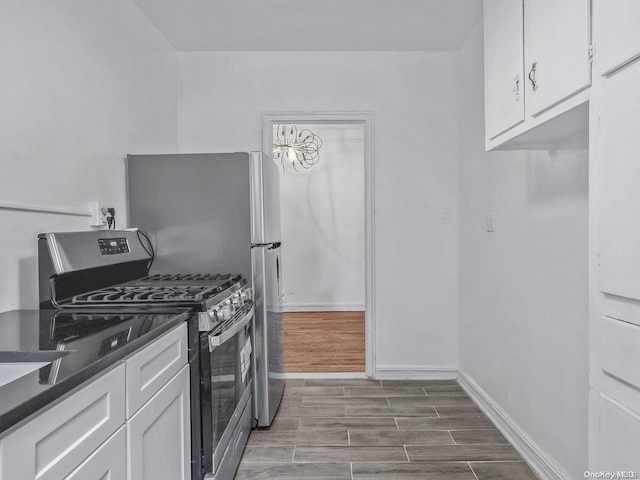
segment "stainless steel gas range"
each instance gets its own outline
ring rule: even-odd
[[[148,269],[153,260],[153,248],[137,229],[84,232],[48,233],[39,235],[40,308],[111,311],[188,307],[197,315],[197,321],[190,324],[189,341],[191,379],[192,479],[229,480],[233,478],[255,419],[253,408],[252,329],[254,312],[253,293],[242,275],[220,274],[194,274],[148,275]]]

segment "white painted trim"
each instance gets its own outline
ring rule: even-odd
[[[268,152],[272,151],[272,127],[273,123],[339,124],[343,123],[364,124],[365,188],[365,274],[366,280],[365,305],[365,367],[367,376],[372,377],[376,372],[375,291],[375,241],[374,237],[375,227],[375,200],[374,189],[375,185],[374,172],[374,117],[373,112],[264,112],[263,117],[263,151]]]
[[[384,380],[423,380],[446,379],[456,379],[458,375],[458,370],[454,367],[435,367],[413,366],[378,366],[373,378]]]
[[[333,379],[337,378],[346,379],[361,379],[368,378],[365,372],[329,372],[299,373],[289,372],[284,374],[284,379]]]
[[[329,311],[333,312],[336,311],[365,311],[366,307],[365,305],[343,304],[292,304],[283,304],[283,312],[306,312]]]
[[[56,205],[32,204],[17,202],[10,202],[4,201],[0,203],[0,210],[28,211],[29,212],[53,214],[74,216],[91,217],[90,209],[80,209],[69,206]]]
[[[571,476],[553,459],[540,448],[509,415],[500,405],[496,402],[470,377],[460,370],[458,380],[463,388],[517,450],[523,458],[536,472],[542,480],[570,480]]]

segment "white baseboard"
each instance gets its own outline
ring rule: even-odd
[[[337,378],[354,379],[360,379],[367,378],[366,372],[330,372],[298,373],[289,372],[284,374],[284,378],[287,379],[333,379]]]
[[[365,305],[355,304],[297,304],[292,303],[288,304],[284,304],[282,307],[282,312],[302,312],[325,311],[365,311]]]
[[[376,379],[388,380],[401,379],[411,380],[412,379],[419,380],[442,379],[456,379],[458,375],[458,370],[454,367],[433,367],[411,366],[376,366],[374,377]]]
[[[458,380],[461,385],[503,434],[519,452],[524,459],[536,472],[542,480],[567,480],[571,478],[569,474],[543,451],[521,428],[508,414],[505,410],[496,403],[475,381],[463,372],[459,371]]]

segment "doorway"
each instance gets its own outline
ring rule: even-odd
[[[274,154],[273,144],[284,125],[305,137],[313,133],[321,144],[317,156],[301,162],[294,156],[276,152],[275,159],[281,169],[281,205],[282,217],[285,347],[285,372],[288,377],[331,376],[372,376],[375,362],[374,347],[375,343],[373,265],[373,220],[372,117],[371,113],[343,114],[267,113],[263,119],[263,151]]]

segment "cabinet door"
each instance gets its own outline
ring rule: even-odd
[[[638,435],[640,435],[640,414],[628,409],[614,401],[605,395],[601,395],[599,409],[600,413],[598,447],[598,464],[593,467],[603,471],[627,471],[640,472],[640,457],[638,453]]]
[[[524,8],[525,54],[526,93],[527,115],[533,117],[590,85],[590,13],[589,0],[525,0]],[[536,86],[534,89],[533,78]]]
[[[2,454],[0,479],[21,479],[58,480],[68,475],[82,463],[97,448],[125,423],[124,365],[120,365],[97,379],[38,416],[3,439],[0,445]]]
[[[607,74],[628,62],[640,56],[640,2],[636,0],[597,0],[595,6],[597,25],[597,59],[598,71],[603,75]]]
[[[601,199],[599,203],[600,281],[600,289],[605,292],[624,297],[640,300],[640,190],[638,186],[640,175],[640,123],[638,119],[640,100],[640,63],[623,70],[603,82],[601,95],[600,140],[601,145],[598,157],[601,167]]]
[[[96,451],[64,480],[125,480],[126,476],[126,440],[125,427],[123,426],[114,435],[101,446]]]
[[[523,5],[522,0],[484,0],[484,48],[485,70],[484,74],[485,84],[485,123],[486,137],[491,139],[524,121],[524,111],[523,36]]]
[[[132,480],[190,480],[190,416],[189,393],[189,366],[187,365],[127,422],[127,479]]]

